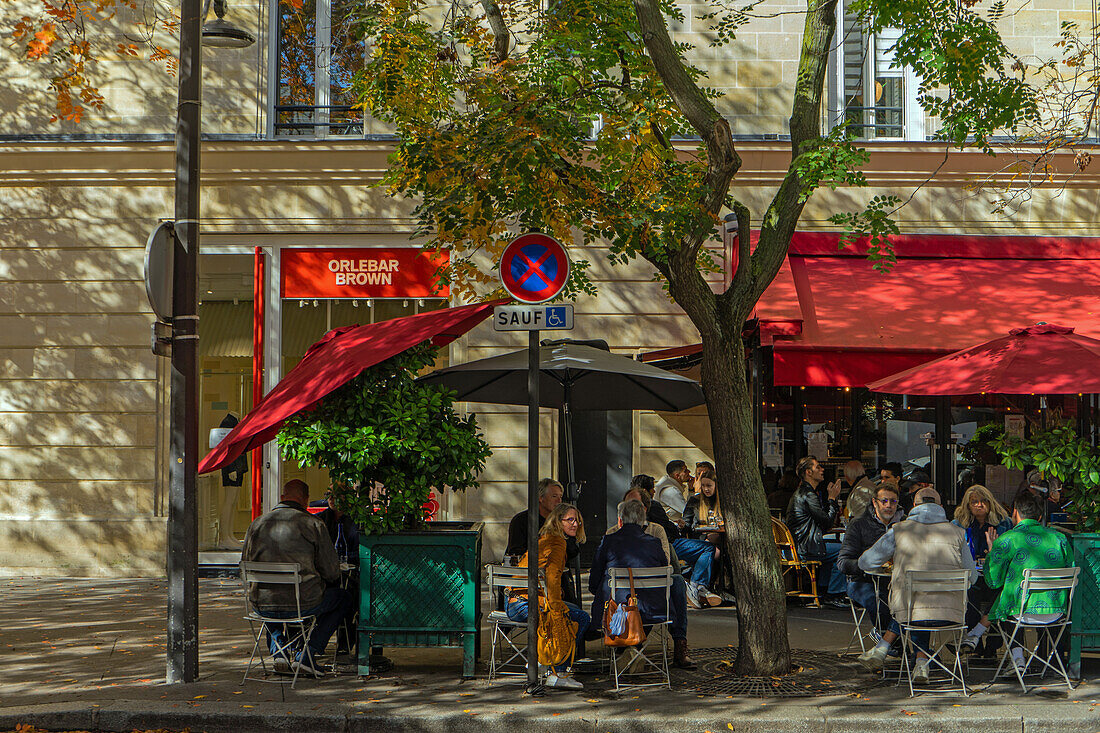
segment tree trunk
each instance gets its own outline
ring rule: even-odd
[[[718,495],[725,519],[726,535],[724,551],[730,557],[739,616],[737,674],[747,676],[782,675],[791,672],[790,649],[787,634],[786,598],[764,490],[757,462],[752,420],[752,406],[746,380],[744,349],[739,331],[732,334],[703,336],[701,373],[710,419],[718,481]]]

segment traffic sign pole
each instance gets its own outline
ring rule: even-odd
[[[494,327],[498,330],[528,330],[528,472],[529,486],[527,528],[528,603],[527,672],[528,691],[537,694],[543,692],[538,675],[538,556],[539,401],[540,328],[572,329],[572,307],[552,306],[543,309],[516,307],[498,323],[499,312],[494,314]],[[515,300],[530,306],[544,303],[560,293],[568,279],[570,264],[565,248],[555,238],[539,233],[527,233],[513,240],[505,249],[498,264],[502,285]]]
[[[529,691],[535,691],[541,684],[538,675],[537,639],[539,606],[538,597],[538,538],[539,528],[538,495],[539,467],[538,463],[539,443],[539,330],[533,330],[529,332],[528,385],[528,433],[529,443],[528,466],[529,486],[527,528],[528,532],[527,553],[528,582],[527,675]]]

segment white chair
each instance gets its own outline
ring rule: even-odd
[[[609,647],[615,690],[663,686],[671,689],[669,666],[669,628],[671,624],[671,606],[672,570],[671,566],[642,568],[609,568],[609,598],[619,598],[619,591],[630,593],[632,574],[634,590],[664,589],[663,621],[651,622],[643,616],[643,623],[649,630],[645,641],[636,647]],[[656,660],[658,636],[661,656]],[[636,682],[633,680],[651,680],[655,681]],[[602,624],[602,618],[593,622]],[[629,662],[623,658],[630,654]]]
[[[526,589],[528,581],[528,569],[524,567],[512,567],[490,563],[486,568],[487,583],[490,591],[490,602],[494,608],[488,615],[491,634],[491,654],[489,664],[489,684],[497,677],[517,677],[522,681],[526,681],[527,667],[527,621],[519,622],[511,620],[503,610],[496,610],[497,594],[501,592],[507,593],[511,588]],[[539,589],[544,592],[544,573],[539,569]]]
[[[276,671],[276,656],[280,655],[289,663],[293,661],[298,650],[305,650],[307,641],[316,623],[316,615],[303,615],[301,608],[300,591],[301,576],[299,563],[276,563],[241,561],[240,570],[244,589],[246,617],[255,637],[253,649],[241,683],[249,679],[266,682],[286,683],[286,678],[268,679],[265,658],[271,657],[272,671]],[[252,584],[279,585],[290,585],[294,587],[295,611],[293,617],[285,618],[266,615],[255,608],[248,595]],[[266,627],[281,627],[285,641],[272,654],[265,637]],[[258,657],[264,677],[250,677],[249,675]],[[296,683],[301,668],[293,664],[295,670],[290,682],[292,689]]]
[[[949,666],[939,658],[953,642],[955,651],[959,649],[967,627],[963,622],[932,626],[922,623],[933,619],[914,619],[915,603],[919,595],[937,594],[941,596],[940,605],[957,603],[960,617],[965,611],[970,580],[970,572],[966,570],[936,571],[908,570],[905,575],[904,599],[907,605],[907,623],[898,622],[902,632],[902,662],[898,680],[900,685],[902,675],[907,676],[911,698],[918,692],[946,692],[958,689],[964,695],[970,695],[966,685],[962,656],[955,652],[953,665]],[[951,681],[958,683],[959,688],[915,688],[913,684],[913,672],[916,649],[912,641],[912,632],[930,632],[929,655],[929,670],[938,669],[946,673]],[[949,599],[948,595],[957,595],[957,600]]]
[[[1059,568],[1055,569],[1024,569],[1019,610],[1013,617],[1000,623],[1002,636],[1006,640],[1005,649],[995,677],[999,677],[1006,663],[1012,666],[1025,694],[1029,691],[1024,679],[1027,674],[1045,675],[1046,671],[1052,671],[1062,676],[1065,683],[1072,690],[1074,686],[1058,651],[1059,644],[1071,622],[1071,608],[1080,568]],[[1026,611],[1029,599],[1033,593],[1062,592],[1066,594],[1064,610],[1053,618],[1044,618]],[[1024,667],[1019,669],[1011,660],[1011,648],[1017,641],[1024,650]],[[1037,630],[1035,644],[1031,649],[1024,644],[1024,634],[1027,629]],[[1048,642],[1048,653],[1045,659],[1040,655],[1044,635]],[[1039,668],[1034,672],[1028,671],[1033,661],[1037,661]]]
[[[866,641],[871,639],[871,631],[874,627],[873,623],[868,631],[864,632],[863,625],[868,613],[867,609],[855,603],[855,601],[849,597],[849,603],[854,625],[852,636],[844,653],[846,655],[851,651],[853,646],[858,642],[861,654],[867,651]]]

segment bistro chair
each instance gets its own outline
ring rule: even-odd
[[[858,642],[861,654],[867,651],[867,641],[871,640],[871,632],[874,628],[874,624],[866,631],[864,631],[863,625],[868,613],[867,609],[859,605],[849,596],[849,604],[853,620],[854,627],[852,636],[844,653],[846,655],[851,651],[853,646]]]
[[[779,519],[772,517],[773,538],[776,545],[784,578],[793,577],[793,589],[786,591],[789,597],[807,598],[812,600],[811,607],[820,607],[820,600],[818,594],[816,575],[820,560],[804,560],[800,558],[797,547],[792,534],[787,526]],[[809,592],[802,591],[802,582],[804,578],[803,573],[809,578]]]
[[[669,632],[671,624],[671,606],[672,570],[671,566],[642,568],[609,568],[609,598],[617,598],[619,590],[630,594],[632,584],[635,591],[647,589],[664,589],[663,621],[652,621],[643,616],[643,623],[647,630],[646,641],[634,647],[609,647],[612,672],[616,691],[650,687],[666,687],[671,690],[669,659]]]
[[[1002,636],[1006,641],[1003,655],[994,679],[1000,676],[1003,668],[1007,664],[1011,665],[1025,695],[1029,691],[1024,679],[1034,661],[1038,669],[1030,674],[1044,675],[1049,671],[1060,675],[1069,689],[1075,687],[1059,654],[1059,644],[1071,623],[1070,612],[1080,569],[1075,567],[1051,569],[1024,569],[1021,590],[1021,600],[1019,610],[1013,617],[1000,623]],[[1064,611],[1051,619],[1025,611],[1031,594],[1061,592],[1066,594]],[[1024,667],[1019,669],[1011,659],[1011,649],[1014,643],[1019,643],[1024,652]],[[1029,648],[1023,641],[1026,629],[1034,629],[1036,633],[1035,645]],[[1047,653],[1044,659],[1041,650],[1045,636]]]
[[[528,581],[528,569],[524,567],[513,567],[490,563],[486,568],[487,583],[494,608],[488,615],[491,635],[491,653],[489,663],[489,683],[500,677],[518,677],[525,681],[527,672],[527,621],[517,622],[508,617],[501,602],[513,588],[526,590]],[[544,573],[539,569],[539,591],[544,593]]]
[[[270,658],[273,671],[278,672],[276,660],[290,664],[299,650],[303,651],[316,623],[316,615],[304,615],[301,610],[300,591],[301,576],[299,563],[277,563],[241,561],[240,569],[244,590],[246,616],[255,639],[253,649],[241,683],[248,680],[286,684],[286,678],[269,679],[265,658]],[[265,615],[250,602],[249,593],[252,584],[279,585],[293,585],[296,609],[294,615],[288,618]],[[281,630],[285,641],[272,654],[265,636],[268,628]],[[258,658],[264,677],[249,677]],[[300,667],[292,665],[295,669],[289,685],[293,688],[298,678]]]
[[[952,691],[957,688],[915,688],[913,684],[913,674],[917,649],[912,641],[912,633],[917,632],[931,632],[928,651],[929,671],[936,669],[946,673],[950,681],[958,683],[958,689],[965,696],[970,695],[966,685],[962,656],[956,651],[953,663],[949,666],[939,659],[952,643],[958,651],[967,628],[965,622],[932,625],[928,619],[914,619],[915,602],[918,595],[938,594],[942,596],[957,595],[957,602],[960,613],[966,608],[967,594],[970,584],[970,570],[937,571],[907,570],[905,576],[904,596],[908,611],[906,622],[898,621],[902,634],[902,661],[898,679],[899,685],[903,676],[907,677],[911,698],[918,692],[942,693]],[[950,603],[950,598],[940,602]]]

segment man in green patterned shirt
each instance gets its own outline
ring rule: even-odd
[[[1058,531],[1041,525],[1039,519],[1042,514],[1042,500],[1025,490],[1016,499],[1013,509],[1014,527],[997,538],[992,545],[986,558],[984,574],[987,585],[993,589],[1002,589],[989,614],[991,621],[1004,621],[1016,617],[1019,613],[1024,569],[1049,569],[1073,567],[1073,555],[1066,536]],[[1067,611],[1067,593],[1063,591],[1031,592],[1024,613],[1043,622],[1055,620]],[[1016,645],[1011,651],[1016,666],[1023,666],[1023,649]]]

